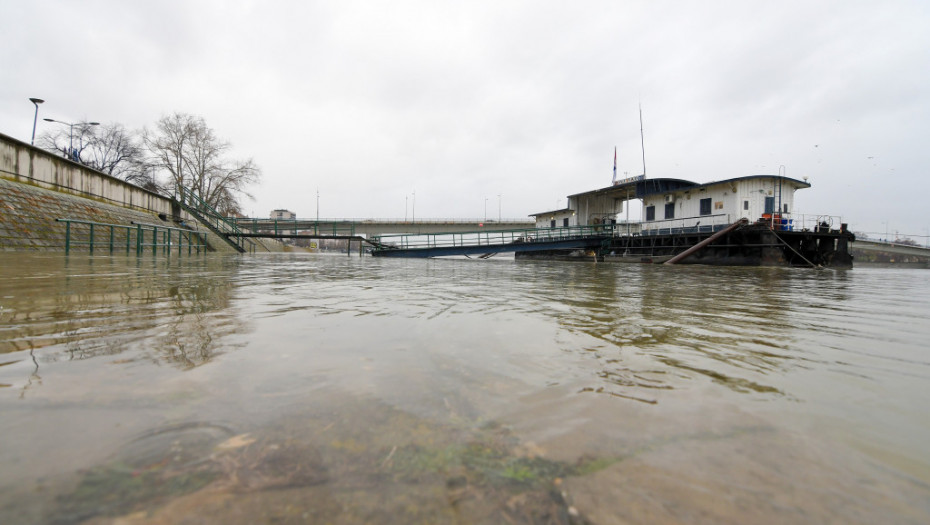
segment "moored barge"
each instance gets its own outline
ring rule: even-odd
[[[801,215],[794,212],[794,191],[811,187],[808,182],[779,175],[752,175],[701,184],[680,179],[635,177],[616,182],[609,187],[568,196],[568,207],[534,214],[537,228],[585,226],[602,227],[609,235],[598,248],[587,250],[558,250],[517,253],[518,258],[572,259],[596,257],[599,261],[622,262],[772,266],[851,267],[853,259],[849,252],[849,243],[856,239],[840,218],[826,215]],[[628,220],[631,201],[642,202],[642,220]]]

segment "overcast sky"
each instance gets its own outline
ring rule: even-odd
[[[265,175],[244,210],[259,217],[282,207],[308,218],[316,215],[318,189],[320,217],[405,217],[430,218],[477,218],[518,217],[563,206],[567,195],[610,185],[615,145],[619,151],[619,177],[643,173],[638,106],[643,108],[647,177],[673,177],[702,182],[755,174],[777,174],[781,165],[792,178],[808,177],[813,188],[798,191],[796,212],[842,216],[854,230],[928,235],[930,217],[930,1],[836,1],[486,1],[138,1],[0,0],[0,132],[28,142],[35,110],[29,96],[47,100],[39,109],[39,135],[51,125],[41,118],[69,121],[94,120],[139,129],[174,111],[197,115],[233,146],[233,157],[254,159]]]

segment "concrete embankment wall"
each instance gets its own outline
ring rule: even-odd
[[[4,135],[0,133],[0,176],[9,180],[28,184],[62,193],[66,193],[156,215],[160,213],[172,215],[172,201],[160,195],[103,173],[95,171],[84,166]]]
[[[180,217],[191,224],[198,222],[172,203],[170,199],[60,157],[0,133],[0,250],[65,250],[65,224],[55,220],[61,218],[125,225],[137,222],[175,227],[177,225],[159,218],[159,214]],[[236,252],[227,243],[202,226],[198,230],[208,234],[207,242],[216,252]],[[270,240],[256,242],[257,251],[280,251],[281,244]],[[82,235],[79,228],[73,235]]]

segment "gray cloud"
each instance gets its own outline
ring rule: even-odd
[[[614,146],[619,147],[620,173],[641,173],[638,104],[643,105],[648,174],[704,181],[785,170],[791,177],[809,177],[814,188],[798,193],[801,212],[843,215],[856,229],[925,234],[930,221],[918,196],[928,192],[926,136],[930,136],[930,91],[925,64],[930,63],[930,9],[920,2],[670,2],[471,2],[448,5],[428,1],[370,2],[74,2],[68,1],[5,2],[2,28],[6,43],[0,56],[6,74],[0,90],[2,132],[27,140],[32,129],[30,95],[47,99],[39,115],[66,120],[92,119],[139,128],[174,110],[200,115],[244,157],[253,157],[265,171],[265,181],[245,209],[263,215],[280,206],[313,217],[319,187],[322,216],[401,217],[416,191],[417,217],[481,217],[486,198],[495,215],[499,193],[505,217],[549,209],[568,195],[610,183]]]

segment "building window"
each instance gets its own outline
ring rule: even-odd
[[[665,206],[665,219],[673,219],[675,215],[675,204],[673,203],[667,203]]]
[[[700,200],[700,215],[711,215],[712,200],[711,198],[704,198]]]
[[[749,202],[748,200],[744,200],[743,203],[743,209],[745,210],[749,210]]]
[[[563,219],[563,225],[564,227],[568,227],[569,225],[569,217],[568,219],[567,217]]]
[[[654,221],[655,219],[655,206],[647,206],[646,209],[646,221]]]
[[[553,218],[550,223],[550,227],[555,228],[556,226],[556,222]]]
[[[783,206],[783,213],[787,214],[788,212],[788,205],[786,202]]]

